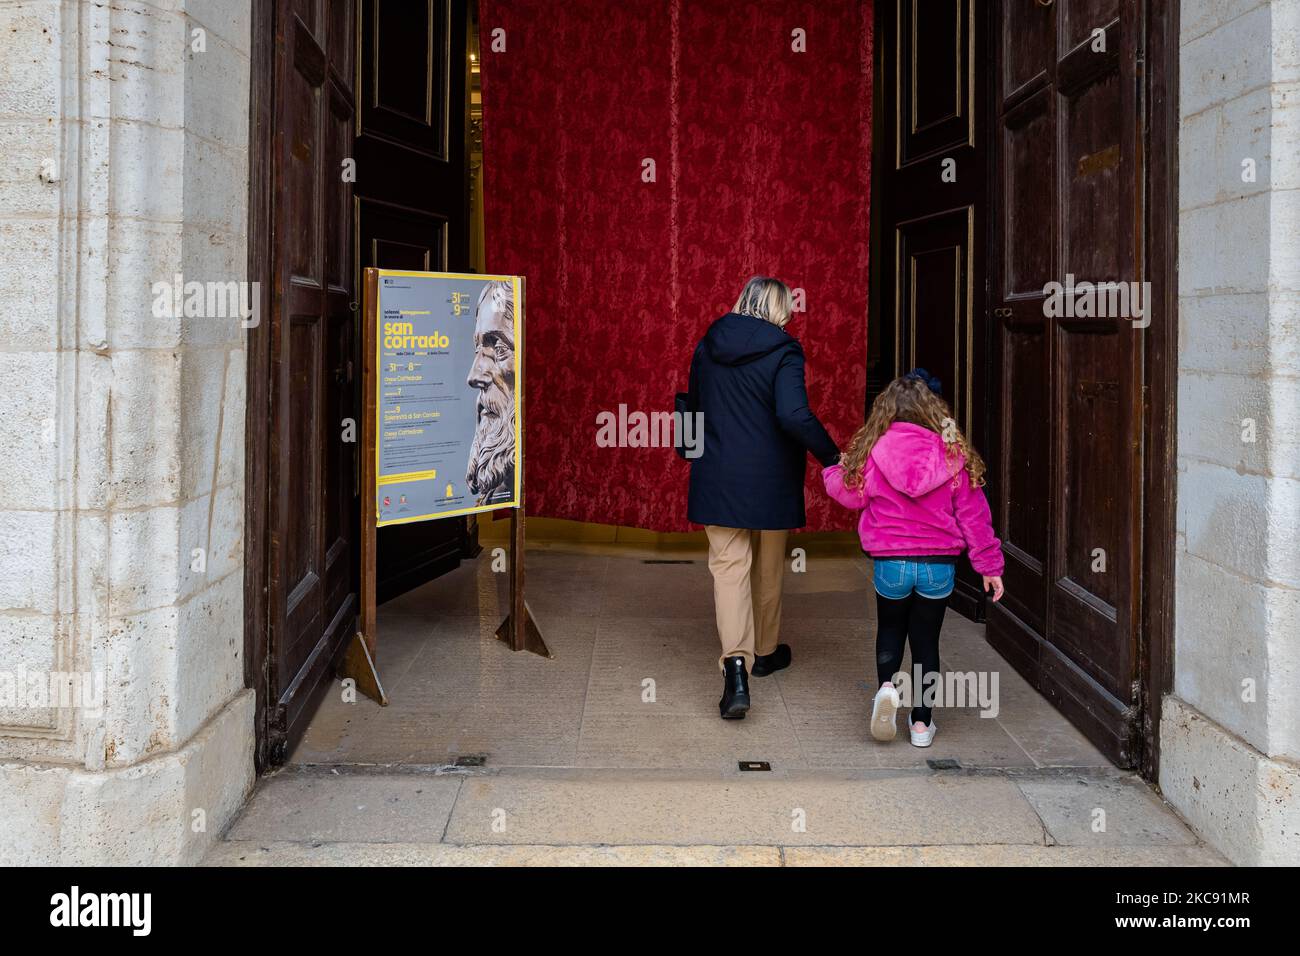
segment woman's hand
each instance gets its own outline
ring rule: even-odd
[[[1004,593],[1004,589],[1001,576],[990,576],[984,575],[982,578],[984,591],[988,592],[991,588],[993,592],[991,600],[996,603],[1000,600]]]

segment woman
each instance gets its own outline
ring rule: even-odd
[[[720,711],[722,719],[743,719],[750,706],[748,675],[768,675],[791,664],[791,647],[778,641],[787,531],[805,525],[804,497],[805,456],[810,450],[824,467],[838,462],[839,450],[808,405],[802,347],[784,328],[792,313],[792,293],[779,279],[757,276],[749,280],[732,311],[713,322],[697,346],[691,363],[688,411],[702,413],[704,432],[702,455],[692,461],[687,519],[706,526],[724,679]]]

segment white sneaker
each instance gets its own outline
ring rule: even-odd
[[[895,687],[889,685],[881,687],[875,696],[873,703],[871,722],[871,734],[877,741],[891,741],[896,736],[896,715],[901,706],[900,695]]]
[[[932,716],[932,719],[925,731],[919,732],[915,729],[915,723],[909,725],[909,731],[912,745],[921,748],[929,747],[933,741],[937,728]]]

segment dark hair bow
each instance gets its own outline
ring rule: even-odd
[[[935,395],[942,397],[942,384],[940,379],[932,375],[924,368],[917,367],[908,372],[904,377],[910,379],[919,381],[926,385]]]

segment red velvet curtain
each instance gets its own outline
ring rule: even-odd
[[[675,391],[684,390],[691,351],[710,322],[732,306],[745,280],[754,273],[774,275],[805,294],[806,309],[787,327],[805,346],[811,404],[841,445],[862,422],[865,382],[872,61],[872,0],[481,0],[480,30],[484,111],[487,269],[526,276],[525,495],[529,514],[663,530],[686,530],[687,465],[668,448],[601,448],[596,441],[598,412],[671,411]],[[850,528],[853,517],[827,500],[812,462],[807,493],[809,530]]]

